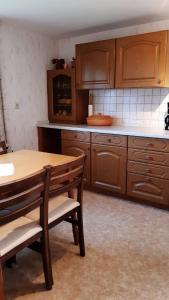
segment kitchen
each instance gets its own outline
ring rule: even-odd
[[[56,284],[47,296],[68,299],[169,299],[169,293],[167,284],[168,274],[168,244],[169,170],[169,131],[165,130],[169,96],[169,22],[165,13],[167,2],[163,7],[163,16],[159,17],[146,2],[138,4],[140,11],[144,12],[146,19],[134,18],[136,11],[133,6],[129,22],[114,25],[87,30],[71,31],[55,38],[23,28],[13,21],[2,20],[1,29],[2,42],[1,47],[1,69],[5,124],[1,139],[6,135],[9,152],[24,149],[30,149],[50,153],[77,157],[83,153],[87,155],[84,179],[84,235],[86,242],[86,256],[83,262],[74,260],[73,255],[77,250],[69,242],[69,235],[64,226],[59,225],[57,231],[52,233],[53,243],[51,248],[54,267]],[[15,268],[6,270],[7,294],[12,300],[13,295],[33,299],[44,296],[37,289],[35,294],[30,278],[28,285],[23,280],[22,287],[17,283],[18,290],[25,289],[25,295],[15,289],[13,281]],[[19,270],[17,277],[21,281],[20,263],[26,269],[30,270],[22,255],[17,262]],[[92,122],[107,122],[111,120],[112,124],[104,126],[93,123],[86,124],[88,116]],[[155,15],[154,19],[148,15],[147,8]],[[68,292],[62,286],[63,280]],[[57,31],[55,25],[52,31]],[[58,248],[54,249],[56,243]],[[34,267],[39,267],[36,263]]]

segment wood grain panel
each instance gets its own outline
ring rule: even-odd
[[[127,149],[122,147],[109,146],[103,145],[98,145],[94,144],[91,149],[92,149],[91,153],[92,175],[92,186],[121,193],[125,193],[126,189],[126,167],[127,153]]]
[[[149,86],[154,87],[165,86],[166,82],[165,81],[167,76],[168,70],[166,70],[167,51],[168,43],[167,37],[168,33],[167,31],[162,31],[158,32],[148,33],[144,34],[131,36],[117,39],[116,46],[116,82],[115,84],[116,88],[127,87],[147,87]]]
[[[114,87],[114,77],[115,55],[115,39],[101,41],[95,42],[76,45],[76,85],[78,89],[104,88]]]
[[[118,146],[127,147],[127,138],[126,136],[116,135],[108,134],[92,133],[92,143],[102,144],[113,145]]]
[[[137,148],[147,150],[165,152],[169,152],[169,140],[165,139],[147,138],[137,137],[129,136],[128,139],[128,147],[131,148]]]
[[[169,179],[169,167],[157,165],[141,163],[133,161],[128,161],[128,167],[127,169],[129,173],[143,174],[144,175],[148,176],[157,177],[165,179]]]
[[[78,131],[66,130],[62,130],[61,133],[61,137],[62,139],[75,141],[77,140],[85,142],[90,142],[90,132]]]
[[[144,199],[152,202],[161,204],[168,205],[169,199],[168,194],[169,196],[169,181],[167,180],[141,175],[130,173],[128,174],[127,183],[127,194],[134,197]]]
[[[169,153],[157,152],[140,150],[138,149],[133,149],[129,148],[128,151],[128,159],[131,160],[141,162],[149,163],[153,164],[157,164],[167,166],[169,166]]]

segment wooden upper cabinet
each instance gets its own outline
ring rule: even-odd
[[[76,45],[76,85],[78,89],[106,88],[114,88],[114,80],[115,58],[115,40],[111,39],[111,40],[100,41],[96,42],[81,44]]]
[[[162,32],[157,32],[126,37],[117,39],[116,42],[116,77],[115,86],[116,88],[135,87],[152,87],[169,86],[169,54],[168,43],[169,35],[168,31],[160,31]]]

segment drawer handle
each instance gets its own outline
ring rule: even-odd
[[[154,144],[152,143],[147,143],[146,146],[150,147],[154,147]]]
[[[149,160],[153,161],[154,160],[152,156],[147,156],[146,158]]]
[[[146,169],[147,174],[148,173],[152,173],[152,170],[148,169]]]

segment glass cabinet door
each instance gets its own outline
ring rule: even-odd
[[[70,116],[72,113],[72,94],[71,85],[72,87],[71,77],[67,75],[60,74],[53,78],[53,109],[54,115],[58,116],[59,117],[66,116]]]

